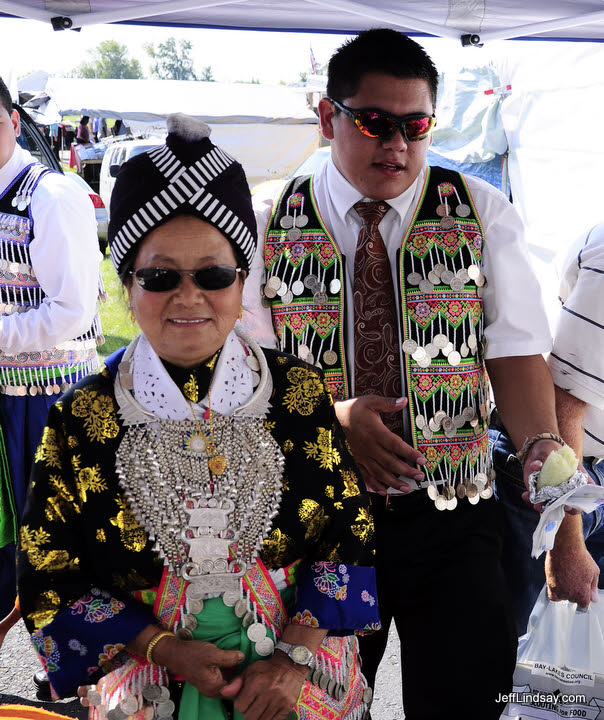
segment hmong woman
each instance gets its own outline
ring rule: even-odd
[[[170,117],[167,143],[128,162],[121,169],[112,197],[110,235],[112,258],[142,333],[125,349],[111,356],[102,372],[81,382],[52,408],[37,456],[22,529],[18,573],[22,613],[58,697],[87,684],[92,716],[113,719],[179,716],[183,720],[235,718],[278,720],[291,714],[303,718],[361,718],[372,698],[359,669],[354,633],[379,626],[372,560],[372,517],[320,371],[288,355],[262,348],[236,330],[244,281],[255,247],[256,230],[248,186],[241,166],[209,141],[207,126],[180,115]]]

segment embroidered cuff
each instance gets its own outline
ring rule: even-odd
[[[296,600],[290,616],[290,623],[328,629],[332,635],[350,635],[356,630],[377,630],[381,627],[378,613],[375,570],[373,567],[356,566],[332,562],[316,562],[302,567],[298,576]]]
[[[114,659],[129,642],[154,620],[152,613],[135,601],[122,601],[95,587],[62,612],[49,624],[32,635],[32,641],[52,685],[60,698],[72,692],[80,685],[96,681],[99,677],[113,669]]]

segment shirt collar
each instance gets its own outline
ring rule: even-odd
[[[324,175],[329,191],[330,198],[338,215],[343,218],[352,210],[355,203],[366,198],[341,174],[330,155],[324,169]],[[418,183],[423,183],[425,172],[424,167],[419,175],[409,188],[400,195],[386,201],[397,213],[403,221],[416,193]]]
[[[15,146],[13,154],[6,164],[0,169],[0,191],[3,191],[14,179],[17,175],[29,162],[33,162],[33,157],[27,152],[22,149],[17,142]]]

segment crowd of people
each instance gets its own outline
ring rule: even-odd
[[[256,720],[370,718],[373,687],[393,619],[400,639],[403,704],[407,720],[499,718],[512,683],[518,637],[545,582],[552,600],[568,599],[584,608],[597,599],[604,510],[584,516],[568,512],[544,563],[530,559],[531,537],[540,516],[526,498],[528,476],[565,443],[572,447],[595,484],[604,480],[604,224],[585,233],[573,248],[562,275],[560,320],[553,342],[516,209],[501,192],[480,179],[425,164],[434,126],[439,73],[421,45],[395,30],[374,29],[345,42],[329,61],[327,90],[318,107],[322,133],[331,146],[331,157],[320,171],[251,197],[242,166],[212,142],[208,126],[184,115],[169,116],[167,142],[124,163],[112,194],[109,236],[112,260],[141,333],[99,367],[97,306],[99,259],[90,204],[16,146],[20,118],[0,85],[0,274],[1,476],[0,639],[22,615],[44,669],[39,680],[56,698],[78,694],[93,718],[133,716],[149,704],[160,717]]]

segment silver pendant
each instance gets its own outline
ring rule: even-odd
[[[246,614],[248,612],[247,603],[246,599],[242,598],[237,601],[234,607],[234,611],[235,615],[239,618],[243,618]]]
[[[469,216],[471,212],[471,208],[466,204],[462,203],[458,205],[457,206],[455,210],[457,216],[462,217],[467,217]]]
[[[340,291],[341,287],[341,281],[337,278],[336,278],[331,281],[329,285],[329,289],[331,294],[336,294]]]
[[[337,353],[332,350],[326,350],[323,355],[323,359],[326,365],[332,366],[333,365],[337,362]]]
[[[160,687],[155,684],[149,684],[142,688],[144,689],[142,691],[143,698],[151,702],[155,702],[160,698],[161,694]]]
[[[138,702],[136,698],[132,695],[127,695],[119,704],[120,709],[128,716],[134,714],[138,709]]]
[[[302,235],[301,230],[297,227],[293,227],[287,231],[287,236],[288,240],[294,242],[300,239],[301,235]]]
[[[418,286],[423,279],[422,275],[416,272],[411,272],[407,277],[407,281],[410,285],[417,286]]]
[[[203,612],[204,606],[204,601],[200,599],[191,599],[188,603],[190,613],[199,614]]]
[[[271,655],[274,651],[274,643],[272,639],[268,637],[266,637],[259,641],[255,645],[255,649],[258,655],[265,657]]]
[[[302,213],[296,217],[295,223],[296,227],[300,228],[301,227],[305,227],[308,223],[308,216]]]
[[[284,215],[280,220],[280,224],[281,228],[285,229],[289,229],[293,227],[294,223],[294,219],[293,216],[289,215]]]
[[[403,342],[402,348],[404,352],[411,355],[417,351],[418,347],[417,343],[414,340],[408,339]]]
[[[261,623],[255,622],[247,628],[247,635],[249,639],[253,642],[257,643],[266,637],[266,627]]]
[[[440,220],[440,224],[441,228],[445,230],[449,230],[453,228],[455,224],[454,218],[450,216],[445,216]]]
[[[240,590],[228,590],[223,593],[222,599],[224,604],[228,607],[234,607],[240,598]]]
[[[304,290],[304,284],[301,280],[297,280],[292,284],[291,289],[292,293],[296,296],[298,296],[302,294]]]

